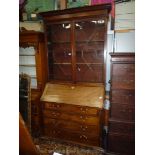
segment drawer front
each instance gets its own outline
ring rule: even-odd
[[[134,121],[135,119],[135,109],[133,105],[129,104],[113,103],[111,104],[110,115],[112,119],[115,119],[121,120]]]
[[[112,99],[111,97],[111,102],[119,103],[128,104],[133,104],[134,106],[135,102],[135,92],[132,90],[113,90],[111,91],[111,95]]]
[[[128,76],[128,75],[123,77],[119,77],[115,75],[112,77],[112,89],[134,89],[135,87],[135,82],[134,77],[132,77]]]
[[[121,64],[117,63],[119,64],[113,64],[112,69],[112,75],[121,76],[119,77],[123,76],[123,77],[127,75],[133,77],[135,76],[135,64],[123,64],[125,63]]]
[[[113,64],[112,69],[112,88],[119,89],[134,89],[135,85],[135,64]]]
[[[100,137],[96,136],[85,134],[76,133],[71,131],[67,131],[58,129],[54,129],[46,128],[45,126],[44,131],[44,133],[45,135],[50,137],[52,138],[56,138],[66,140],[80,143],[87,144],[91,145],[98,146],[100,145],[99,138]]]
[[[120,133],[125,134],[134,135],[135,133],[135,123],[133,122],[127,122],[129,123],[125,122],[113,121],[110,121],[109,124],[109,128],[110,132],[116,133]]]
[[[98,115],[100,110],[96,108],[87,107],[83,106],[71,105],[65,104],[61,103],[63,104],[57,103],[47,102],[43,102],[43,105],[44,109],[51,110],[56,110],[64,112],[72,113],[83,114],[94,115]]]
[[[54,118],[56,119],[69,121],[78,122],[82,124],[82,123],[84,124],[91,125],[95,125],[99,124],[99,117],[88,116],[86,115],[82,115],[68,114],[57,111],[53,111],[45,110],[43,112],[44,117],[49,118]]]
[[[73,131],[77,133],[90,133],[94,135],[99,136],[100,132],[99,127],[99,125],[91,125],[81,124],[69,121],[66,121],[54,119],[45,118],[44,121],[44,126],[47,128],[53,128],[53,129],[55,128],[62,129],[70,131]]]
[[[110,133],[109,132],[108,139],[108,152],[120,153],[122,155],[135,155],[135,142],[134,137],[125,135],[121,135]]]

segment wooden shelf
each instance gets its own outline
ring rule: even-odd
[[[25,54],[21,54],[18,56],[35,56],[35,54],[31,54],[33,55],[29,54],[27,55]]]
[[[35,79],[38,78],[34,75],[30,75],[31,78]]]

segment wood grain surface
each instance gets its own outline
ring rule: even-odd
[[[82,105],[90,107],[96,107],[101,108],[103,107],[104,91],[104,87],[102,86],[91,86],[77,85],[59,84],[53,84],[47,83],[45,89],[41,98],[41,101],[53,102],[58,103],[64,103],[78,105]]]

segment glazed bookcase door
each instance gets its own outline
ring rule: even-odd
[[[49,75],[49,79],[54,80],[71,81],[72,79],[72,73],[71,52],[71,24],[69,23],[61,23],[57,24],[47,25],[47,35],[48,53],[48,57]]]
[[[36,65],[36,59],[35,52],[36,52],[34,48],[35,47],[20,47],[19,50],[19,73],[22,74],[26,74],[30,76],[31,80],[31,88],[37,88],[37,80]]]
[[[77,82],[103,82],[104,70],[104,38],[105,26],[105,22],[103,19],[99,19],[93,18],[95,19],[89,19],[81,21],[76,21],[75,24],[75,41],[76,61],[76,78]]]

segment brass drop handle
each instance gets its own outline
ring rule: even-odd
[[[54,104],[50,104],[49,107],[52,108],[54,107]]]
[[[87,136],[83,135],[80,135],[80,139],[84,139],[87,140],[88,139]]]
[[[80,110],[83,112],[85,112],[89,110],[86,108],[82,108],[81,106]]]
[[[55,106],[58,108],[61,106],[58,104]]]
[[[81,126],[81,128],[84,132],[88,127],[86,126]]]
[[[52,115],[56,116],[55,117],[59,115],[60,115],[60,113],[54,112],[52,112]]]
[[[87,118],[88,117],[81,116],[79,117],[83,120],[81,121],[85,121]]]

